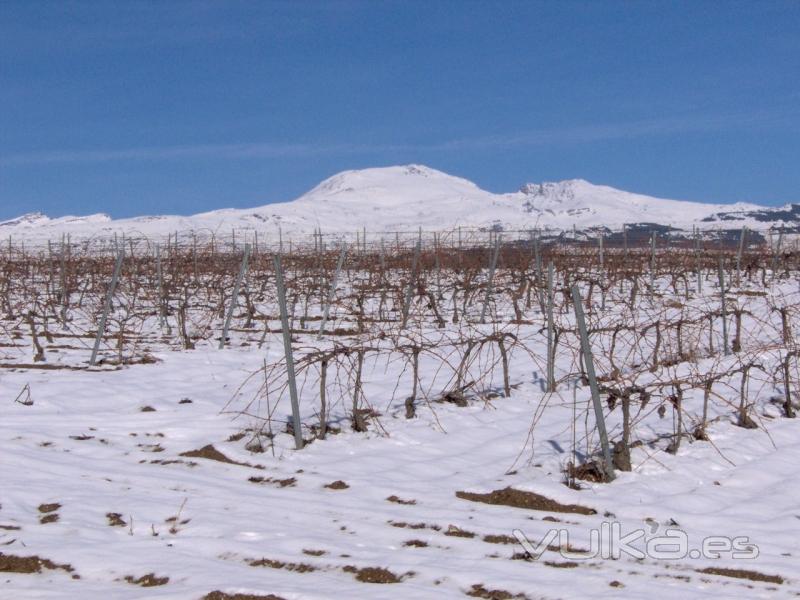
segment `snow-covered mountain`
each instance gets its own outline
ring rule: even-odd
[[[602,226],[618,228],[627,223],[654,223],[688,229],[695,225],[703,228],[781,225],[796,225],[799,213],[791,205],[778,209],[743,203],[719,205],[656,198],[627,192],[578,179],[551,183],[525,184],[517,192],[498,194],[486,191],[469,181],[425,166],[407,165],[342,172],[327,179],[305,194],[290,202],[276,203],[250,209],[225,209],[188,216],[153,216],[114,220],[103,214],[80,217],[49,218],[37,212],[0,223],[0,234],[38,239],[61,237],[61,233],[70,233],[74,238],[105,237],[118,233],[154,237],[173,232],[188,232],[229,234],[233,230],[257,230],[269,236],[280,228],[287,235],[309,233],[318,228],[327,233],[353,232],[364,227],[370,232],[411,231],[421,227],[426,230],[445,230],[457,227],[514,230],[537,228],[556,230]]]

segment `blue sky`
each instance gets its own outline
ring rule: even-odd
[[[773,204],[800,200],[800,1],[682,2],[348,1],[48,2],[0,0],[0,219],[38,210],[53,216],[105,212],[117,217],[154,213],[187,214],[224,207],[245,207],[292,199],[339,170],[419,162],[467,178],[494,192],[513,191],[525,182],[579,178],[658,196],[716,202],[750,201]]]

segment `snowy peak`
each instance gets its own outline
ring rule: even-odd
[[[327,233],[352,233],[364,227],[371,233],[417,230],[441,231],[461,227],[510,231],[537,228],[556,230],[596,227],[620,228],[624,224],[648,223],[690,229],[694,226],[709,228],[767,227],[771,224],[794,224],[800,231],[800,208],[775,209],[751,204],[719,205],[656,198],[591,183],[581,179],[525,184],[516,192],[499,194],[483,190],[471,181],[422,165],[407,165],[344,171],[328,178],[295,200],[248,209],[223,209],[190,216],[156,216],[114,220],[103,214],[52,219],[40,213],[32,213],[0,224],[5,235],[20,235],[40,239],[55,239],[65,232],[77,237],[111,237],[116,233],[153,237],[175,232],[228,235],[234,230],[258,230],[267,237],[281,230],[284,236],[307,234],[318,228]]]
[[[325,200],[359,201],[364,200],[379,204],[402,199],[406,202],[422,201],[438,194],[449,195],[464,193],[470,194],[481,193],[487,194],[470,181],[421,165],[408,165],[345,171],[328,178],[294,202]]]

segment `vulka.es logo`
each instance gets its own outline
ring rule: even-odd
[[[589,548],[577,550],[570,545],[569,531],[565,529],[551,529],[535,544],[519,529],[513,530],[513,535],[528,554],[535,560],[539,559],[545,551],[557,548],[562,557],[573,561],[597,558],[618,559],[624,555],[637,559],[647,558],[669,560],[706,558],[711,559],[725,558],[742,559],[755,559],[759,554],[759,548],[750,542],[747,536],[730,537],[724,536],[709,536],[703,539],[698,547],[694,548],[690,546],[688,534],[681,529],[669,528],[659,535],[655,535],[658,527],[649,535],[644,529],[636,529],[624,534],[620,522],[603,522],[599,529],[590,529]]]

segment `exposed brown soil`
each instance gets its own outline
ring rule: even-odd
[[[518,544],[518,540],[512,536],[510,536],[503,534],[487,534],[481,539],[485,542],[493,544]]]
[[[303,553],[307,555],[312,556],[318,557],[326,554],[328,553],[324,550],[307,549],[303,549]]]
[[[480,584],[475,584],[469,591],[465,592],[467,596],[489,600],[527,600],[527,596],[523,594],[511,594],[510,592],[503,590],[491,590],[486,588]]]
[[[387,569],[378,567],[369,567],[359,568],[352,566],[346,566],[342,569],[346,572],[354,574],[357,581],[365,583],[384,584],[392,584],[401,582],[401,578]]]
[[[543,561],[546,566],[557,568],[575,568],[579,566],[579,563],[571,561],[562,562],[550,561]]]
[[[723,576],[727,577],[750,580],[750,581],[780,584],[784,584],[784,578],[777,575],[769,575],[750,570],[712,567],[701,569],[696,571],[700,573]]]
[[[276,569],[281,569],[301,573],[313,572],[318,570],[316,566],[304,563],[293,563],[271,559],[263,558],[261,559],[248,561],[248,565],[255,567],[268,567]]]
[[[284,600],[283,598],[272,594],[265,595],[243,594],[239,593],[229,594],[216,590],[204,595],[201,600]]]
[[[154,412],[157,410],[156,409],[150,406],[144,406],[140,408],[140,412]]]
[[[44,514],[47,513],[51,513],[57,511],[62,506],[58,503],[50,503],[48,504],[43,504],[39,505],[38,510],[39,512]]]
[[[270,483],[278,485],[280,487],[293,487],[297,482],[296,478],[292,477],[281,479],[267,478],[259,476],[254,476],[247,479],[252,483]]]
[[[455,492],[457,497],[466,500],[494,505],[501,505],[548,512],[570,513],[586,515],[598,514],[594,509],[578,505],[565,505],[541,495],[532,492],[522,491],[508,487],[501,490],[496,490],[486,494],[460,491]]]
[[[119,513],[107,513],[106,516],[108,520],[108,525],[114,527],[124,527],[128,524],[122,519],[122,515]]]
[[[153,587],[165,585],[169,582],[169,577],[157,577],[154,573],[150,573],[137,578],[129,575],[123,578],[126,582],[143,587]]]
[[[350,486],[345,482],[341,480],[338,480],[327,484],[323,487],[330,489],[337,490],[348,489]]]
[[[180,454],[180,456],[192,458],[202,458],[215,461],[243,466],[251,466],[246,463],[234,461],[226,456],[215,448],[211,443],[199,449],[188,451]]]
[[[424,541],[420,540],[408,540],[403,543],[403,546],[408,547],[427,547],[428,543]]]
[[[402,499],[395,495],[392,495],[386,498],[387,501],[403,505],[415,505],[417,500],[406,500]]]
[[[12,525],[0,525],[0,530],[5,530],[9,531],[20,530],[21,528],[20,526]]]
[[[74,571],[73,566],[66,564],[57,564],[48,559],[44,559],[37,556],[32,556],[22,557],[0,553],[0,572],[21,573],[28,574],[37,573],[41,573],[43,568],[51,570],[61,569],[69,573]]]
[[[465,530],[453,525],[450,525],[443,535],[455,537],[473,538],[477,535],[475,533]]]
[[[438,531],[442,528],[437,525],[431,525],[424,523],[410,523],[402,522],[388,521],[391,526],[399,528],[420,529],[431,529],[435,531]]]
[[[40,524],[47,524],[59,521],[60,516],[57,513],[52,513],[41,516],[39,520]]]

